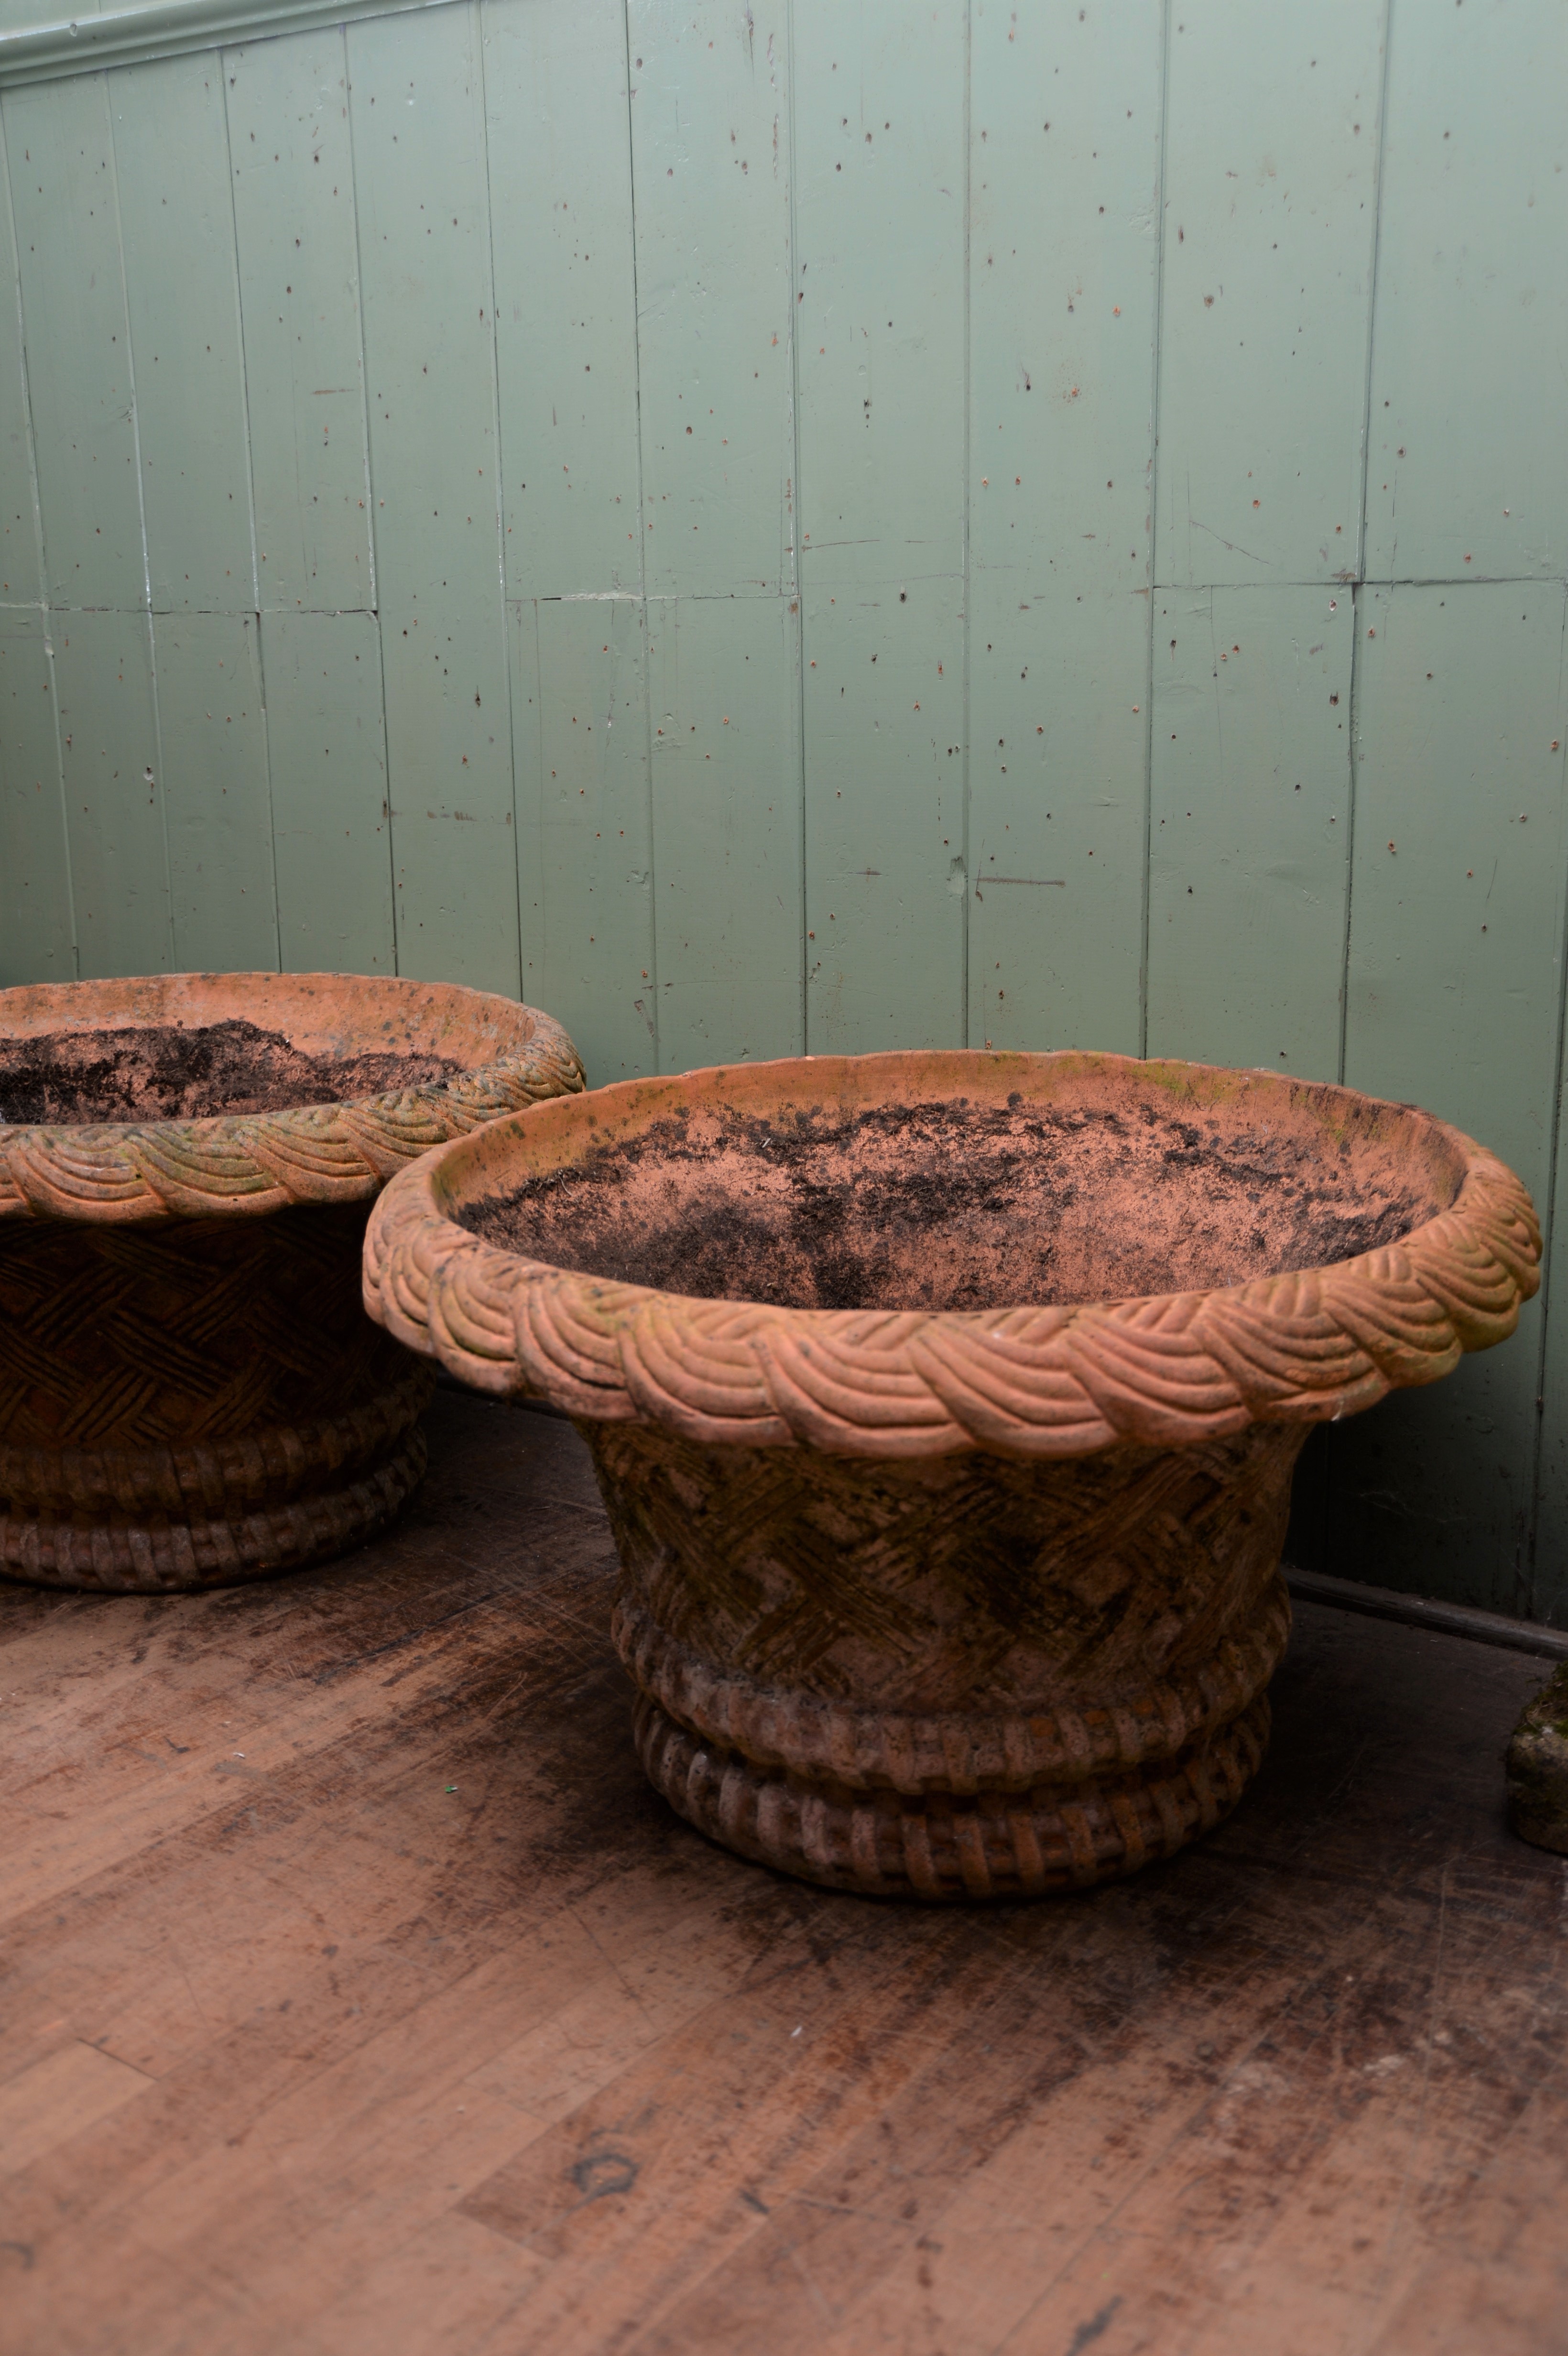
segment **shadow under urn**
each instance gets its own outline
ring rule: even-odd
[[[214,1586],[298,1568],[358,1545],[395,1514],[425,1469],[421,1417],[434,1376],[364,1316],[359,1264],[368,1204],[392,1173],[441,1141],[537,1098],[582,1088],[581,1067],[567,1033],[547,1015],[494,994],[383,977],[186,974],[0,991],[0,1574],[47,1587],[159,1591]]]
[[[1525,1188],[1491,1153],[1422,1111],[1271,1075],[1095,1055],[968,1052],[805,1058],[621,1084],[505,1119],[426,1156],[387,1188],[366,1236],[366,1303],[390,1333],[482,1390],[541,1398],[571,1414],[591,1448],[623,1565],[613,1635],[635,1685],[635,1739],[651,1782],[690,1823],[742,1855],[837,1889],[938,1900],[1019,1896],[1085,1886],[1173,1853],[1231,1810],[1261,1762],[1290,1609],[1279,1567],[1294,1462],[1311,1425],[1358,1411],[1508,1336],[1538,1281],[1540,1231]]]

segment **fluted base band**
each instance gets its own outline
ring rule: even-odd
[[[387,1403],[383,1419],[393,1426],[367,1465],[362,1449],[351,1452],[359,1461],[305,1494],[252,1497],[253,1479],[223,1502],[224,1469],[217,1449],[187,1451],[198,1491],[216,1492],[215,1511],[72,1514],[57,1510],[33,1515],[0,1508],[0,1574],[38,1586],[93,1591],[163,1593],[224,1586],[306,1568],[364,1544],[384,1528],[407,1500],[424,1473],[429,1449],[420,1418],[431,1387],[419,1378]],[[297,1435],[267,1431],[253,1443],[257,1454],[290,1455]],[[145,1468],[147,1487],[166,1472],[167,1455],[159,1451]]]
[[[434,1369],[410,1357],[364,1315],[358,1274],[366,1207],[354,1203],[295,1207],[259,1218],[219,1217],[125,1226],[43,1218],[0,1226],[0,1575],[48,1587],[156,1593],[227,1584],[302,1568],[366,1541],[391,1517],[421,1476],[427,1453],[419,1421],[433,1387]]]
[[[1079,1890],[1123,1876],[1178,1851],[1231,1813],[1262,1762],[1271,1725],[1267,1696],[1260,1693],[1238,1717],[1177,1756],[1126,1774],[1021,1792],[902,1794],[890,1789],[855,1790],[829,1780],[768,1768],[695,1737],[646,1695],[639,1695],[633,1719],[638,1753],[651,1783],[681,1815],[707,1836],[748,1858],[825,1886],[866,1894],[933,1901],[1020,1899]]]
[[[856,1706],[804,1691],[765,1687],[734,1668],[720,1669],[667,1634],[634,1595],[621,1595],[612,1623],[616,1648],[638,1688],[700,1742],[749,1758],[755,1765],[854,1789],[886,1785],[901,1793],[1016,1794],[1118,1776],[1198,1749],[1205,1739],[1237,1719],[1270,1682],[1288,1644],[1292,1613],[1285,1580],[1275,1572],[1247,1621],[1219,1642],[1210,1658],[1109,1704],[919,1714]]]

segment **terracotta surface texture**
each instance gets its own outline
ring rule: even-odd
[[[0,1571],[45,1585],[159,1590],[212,1584],[300,1567],[358,1542],[395,1513],[422,1472],[426,1451],[420,1419],[432,1379],[364,1317],[358,1279],[367,1204],[393,1169],[500,1111],[582,1083],[576,1054],[559,1025],[533,1010],[475,991],[389,980],[263,975],[164,977],[0,991]]]
[[[834,1886],[935,1898],[1037,1894],[1131,1870],[1213,1825],[1241,1796],[1267,1740],[1266,1687],[1289,1628],[1277,1568],[1295,1457],[1310,1427],[1448,1372],[1463,1352],[1503,1340],[1538,1282],[1539,1231],[1527,1193],[1495,1156],[1420,1111],[1268,1075],[1103,1056],[939,1053],[796,1061],[633,1083],[533,1109],[432,1153],[392,1183],[369,1220],[365,1301],[391,1333],[484,1390],[537,1396],[574,1415],[590,1443],[623,1562],[616,1640],[639,1687],[636,1740],[650,1777],[684,1815],[741,1852]]]

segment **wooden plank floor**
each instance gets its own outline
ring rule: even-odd
[[[598,2351],[1094,2356],[1533,2356],[1568,2350],[1568,1865],[1510,1841],[1501,1819],[1500,1750],[1542,1662],[1321,1608],[1300,1609],[1266,1771],[1236,1817],[1203,1846],[1123,1887],[1031,1906],[931,1912],[816,1892],[730,1858],[676,1821],[644,1785],[627,1739],[627,1686],[606,1637],[613,1557],[583,1450],[568,1425],[444,1393],[435,1403],[432,1477],[397,1535],[334,1569],[197,1599],[96,1601],[0,1590],[4,1969],[0,2089],[0,2344],[10,2356],[526,2356]]]

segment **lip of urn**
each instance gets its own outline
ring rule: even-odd
[[[368,1205],[389,1175],[428,1148],[507,1110],[583,1084],[572,1044],[550,1017],[481,991],[381,978],[312,974],[165,975],[0,991],[0,1574],[36,1584],[113,1590],[194,1589],[299,1568],[359,1543],[385,1523],[411,1492],[426,1462],[421,1417],[433,1376],[364,1317],[358,1268]]]
[[[1450,1372],[1462,1354],[1505,1339],[1538,1283],[1539,1230],[1524,1187],[1490,1152],[1423,1111],[1272,1075],[1103,1055],[959,1052],[803,1058],[629,1083],[528,1110],[426,1156],[388,1186],[366,1236],[366,1304],[389,1332],[485,1391],[541,1398],[571,1414],[591,1448],[622,1560],[614,1637],[636,1686],[635,1740],[655,1785],[696,1826],[742,1854],[837,1888],[930,1899],[1021,1895],[1083,1886],[1173,1852],[1232,1807],[1260,1762],[1290,1612],[1279,1567],[1295,1457],[1311,1428]]]

